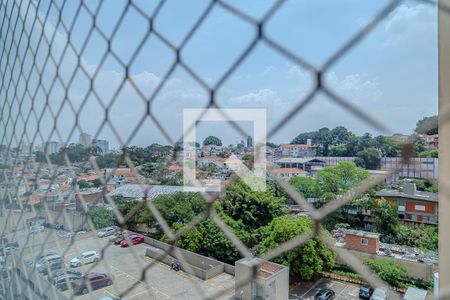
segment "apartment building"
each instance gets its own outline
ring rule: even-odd
[[[400,220],[405,223],[411,223],[437,225],[438,205],[438,194],[429,192],[417,191],[415,184],[408,183],[401,189],[384,189],[377,192],[377,196],[397,205],[398,209],[398,215]]]

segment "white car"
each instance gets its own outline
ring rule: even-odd
[[[71,260],[70,261],[70,266],[73,267],[78,267],[82,265],[93,263],[98,261],[100,258],[97,252],[95,251],[88,251],[83,253],[82,253],[80,257],[76,257]]]
[[[388,290],[387,289],[382,287],[379,287],[375,289],[370,299],[373,300],[386,300],[388,299],[387,294],[388,294]]]
[[[29,230],[30,233],[36,233],[41,232],[45,230],[44,226],[40,225],[33,225],[35,226],[31,226]]]
[[[117,229],[114,227],[105,227],[107,228],[100,229],[98,232],[98,237],[100,238],[109,236],[115,233],[116,233]]]

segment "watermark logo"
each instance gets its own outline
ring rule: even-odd
[[[188,188],[193,186],[203,188],[207,191],[221,191],[222,180],[214,178],[203,180],[197,179],[197,167],[200,161],[206,159],[199,156],[199,150],[196,146],[196,126],[198,122],[253,122],[253,136],[254,144],[253,151],[254,157],[253,170],[251,170],[245,165],[243,161],[234,156],[227,158],[224,163],[225,169],[229,170],[238,176],[254,191],[265,191],[267,171],[266,162],[266,135],[267,129],[266,120],[266,109],[205,109],[184,109],[183,114],[183,179],[184,187]]]

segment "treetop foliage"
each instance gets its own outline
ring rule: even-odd
[[[345,157],[356,156],[358,152],[362,151],[370,147],[376,148],[381,152],[382,156],[398,156],[399,148],[398,144],[390,138],[382,135],[374,137],[369,133],[359,136],[356,135],[342,126],[339,126],[331,130],[325,127],[318,130],[304,133],[301,133],[291,141],[291,144],[306,144],[309,138],[313,144],[318,144],[317,155],[322,156],[343,156]]]
[[[425,117],[417,122],[415,130],[416,133],[421,134],[425,134],[430,135],[439,133],[438,132],[438,118],[435,114],[435,116]]]
[[[217,137],[213,136],[209,136],[203,141],[203,145],[207,146],[208,145],[222,146],[222,141]]]

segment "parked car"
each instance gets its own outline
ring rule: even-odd
[[[0,238],[0,242],[3,244],[8,243],[9,240],[8,239],[6,236],[7,235],[2,235]]]
[[[64,229],[64,225],[63,224],[55,223],[53,225],[52,223],[52,228],[53,228],[57,230],[62,230]]]
[[[127,247],[130,245],[134,245],[139,244],[144,242],[144,236],[140,235],[130,235],[125,239],[120,242],[120,246],[123,247]]]
[[[30,226],[29,231],[31,233],[36,233],[41,232],[45,230],[44,226],[40,225],[32,225],[34,226]]]
[[[73,269],[58,269],[48,274],[48,281],[52,282],[54,279],[62,276],[67,274],[68,275],[78,276],[80,278],[82,277],[82,273],[80,271]]]
[[[373,292],[373,288],[369,286],[361,286],[359,292],[359,298],[364,299],[370,299],[371,296]]]
[[[88,231],[84,229],[80,229],[74,234],[79,235],[87,234],[88,232]]]
[[[58,237],[65,239],[65,238],[69,238],[73,236],[73,233],[69,231],[65,230],[62,230],[57,233]]]
[[[0,270],[0,277],[4,279],[7,279],[11,277],[12,267],[1,267]]]
[[[63,275],[53,278],[52,283],[56,288],[62,291],[68,290],[72,283],[73,282],[78,280],[83,277],[77,275],[71,274],[65,274],[67,275]]]
[[[93,263],[98,261],[100,258],[97,252],[95,251],[88,251],[81,254],[80,257],[76,257],[71,260],[70,262],[70,266],[73,267],[78,267],[82,265]]]
[[[372,300],[387,300],[388,298],[388,291],[386,288],[382,287],[378,287],[377,289],[376,287],[371,297],[369,298]]]
[[[111,285],[113,283],[113,279],[111,275],[104,273],[100,273],[92,272],[87,274],[81,278],[77,280],[72,282],[73,289],[75,294],[86,294],[89,292],[89,288],[93,290],[102,287]]]
[[[115,244],[120,244],[120,243],[124,238],[125,240],[125,236],[123,232],[116,232],[116,233],[110,236],[109,237],[109,241]]]
[[[64,264],[63,258],[59,255],[51,255],[43,258],[39,260],[36,264],[36,268],[38,272],[47,275],[49,271],[57,270],[63,268]]]
[[[114,227],[105,227],[107,228],[100,229],[98,232],[98,237],[100,238],[109,236],[115,234],[117,231],[118,230]]]
[[[329,289],[321,289],[314,297],[315,300],[327,300],[334,299],[335,297],[335,293],[333,290]]]
[[[44,258],[48,256],[58,255],[58,252],[54,251],[49,251],[45,254],[42,254],[36,257],[35,262],[37,262]]]
[[[2,247],[4,248],[0,248],[0,254],[5,256],[11,254],[14,250],[18,248],[18,246],[19,246],[17,242],[9,242],[11,243],[7,243]]]

